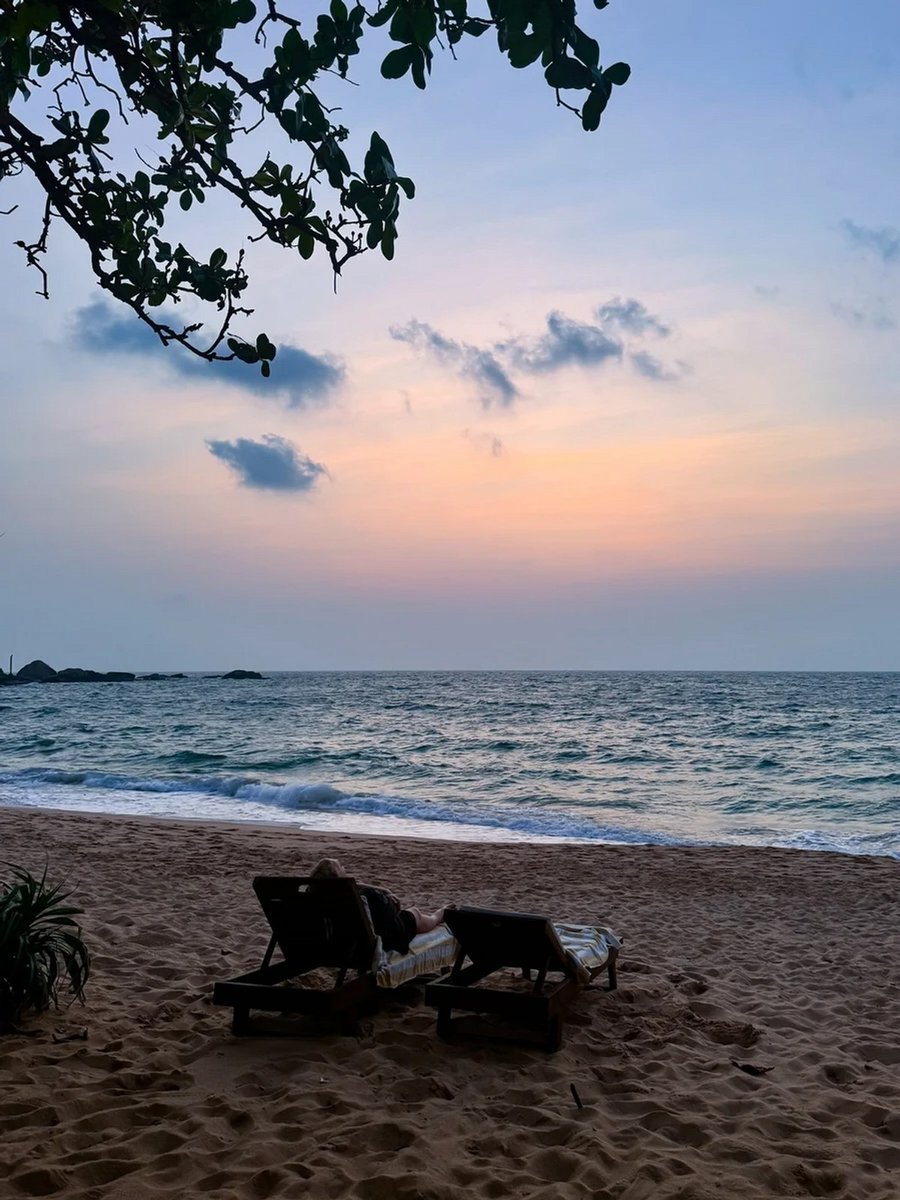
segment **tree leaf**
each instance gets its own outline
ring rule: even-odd
[[[628,80],[631,74],[631,69],[629,65],[623,62],[618,62],[603,70],[603,77],[611,84],[619,86],[625,84]]]
[[[411,72],[416,87],[423,91],[426,87],[426,55],[420,47],[416,46],[412,48],[412,68]]]
[[[256,344],[256,349],[260,359],[267,360],[275,358],[276,348],[264,333],[257,335]]]
[[[381,74],[384,78],[391,79],[401,78],[409,69],[412,63],[414,50],[413,46],[405,46],[389,52],[381,64]]]
[[[379,27],[388,23],[391,19],[399,4],[399,0],[389,0],[386,4],[374,14],[367,19],[367,24],[372,27]]]
[[[418,45],[423,47],[428,45],[433,39],[438,31],[434,9],[430,6],[414,9],[412,16],[412,31]]]
[[[572,42],[572,47],[578,58],[590,67],[598,67],[600,60],[600,46],[595,40],[576,28]]]
[[[582,126],[587,131],[596,130],[599,126],[602,115],[607,105],[610,94],[610,90],[601,83],[594,87],[582,107]]]
[[[522,69],[534,63],[540,56],[544,47],[543,41],[539,36],[521,34],[510,38],[507,53],[508,58],[512,66],[518,69]]]
[[[592,80],[591,72],[585,65],[572,58],[564,57],[550,63],[545,72],[546,81],[551,86],[558,89],[580,89],[590,87]]]
[[[104,109],[98,109],[92,116],[89,122],[87,132],[89,141],[96,142],[102,138],[103,133],[110,121],[110,113]]]

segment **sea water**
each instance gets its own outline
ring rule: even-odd
[[[38,684],[0,689],[0,805],[201,819],[280,822],[310,829],[488,840],[592,840],[617,843],[766,845],[900,856],[900,673],[397,672],[333,673],[275,673],[262,680],[231,681],[201,677],[143,682]]]

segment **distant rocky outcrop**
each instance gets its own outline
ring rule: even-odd
[[[98,672],[89,669],[68,667],[58,672],[55,679],[59,682],[111,682],[134,681],[136,677],[134,673],[124,672]]]
[[[138,677],[135,673],[120,671],[101,672],[79,667],[67,667],[58,672],[41,660],[34,660],[19,670],[14,677],[0,673],[0,683],[63,682],[131,682],[138,680],[166,680],[187,678],[183,673],[167,675],[155,674]]]
[[[25,681],[34,681],[45,682],[57,679],[57,672],[46,663],[41,660],[34,660],[20,669],[16,674],[16,678]]]
[[[143,675],[121,671],[100,672],[80,667],[66,667],[58,672],[42,660],[34,660],[23,667],[13,676],[6,674],[0,669],[0,685],[4,684],[86,682],[143,682],[177,680],[182,680],[188,677],[183,673],[164,674],[155,672]],[[260,672],[237,669],[223,675],[205,676],[209,679],[242,680],[261,680],[265,678]]]

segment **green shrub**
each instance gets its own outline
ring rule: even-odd
[[[12,1030],[23,1015],[29,1012],[39,1013],[59,1004],[60,993],[67,989],[74,999],[83,1000],[84,987],[90,974],[90,955],[81,935],[81,930],[74,918],[83,911],[66,903],[69,897],[60,886],[48,883],[46,870],[39,880],[23,869],[12,867],[12,882],[0,884],[0,1032]]]

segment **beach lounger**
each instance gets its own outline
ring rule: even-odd
[[[317,879],[311,889],[309,878],[259,876],[252,883],[272,933],[260,968],[227,981],[215,983],[212,1002],[233,1008],[232,1031],[237,1035],[291,1032],[281,1025],[276,1031],[249,1020],[252,1009],[283,1015],[303,1014],[321,1018],[353,1019],[378,1007],[380,990],[396,988],[417,978],[449,968],[458,953],[458,944],[445,925],[412,940],[409,954],[385,953],[372,925],[368,907],[353,878]],[[310,986],[309,974],[323,969],[334,974],[331,986]],[[273,962],[276,949],[280,951],[281,961]]]
[[[446,978],[426,985],[425,1002],[437,1010],[438,1035],[449,1040],[459,1032],[497,1039],[539,1044],[551,1052],[561,1047],[563,1016],[580,991],[605,968],[611,990],[616,988],[616,960],[621,943],[611,929],[554,923],[545,917],[468,907],[447,911],[446,922],[461,946],[451,973]],[[526,981],[536,972],[534,983],[516,990],[509,986],[509,979],[490,982],[490,977],[507,968],[518,969]],[[464,1018],[452,1020],[453,1009],[476,1014],[489,1014],[494,1020]]]

